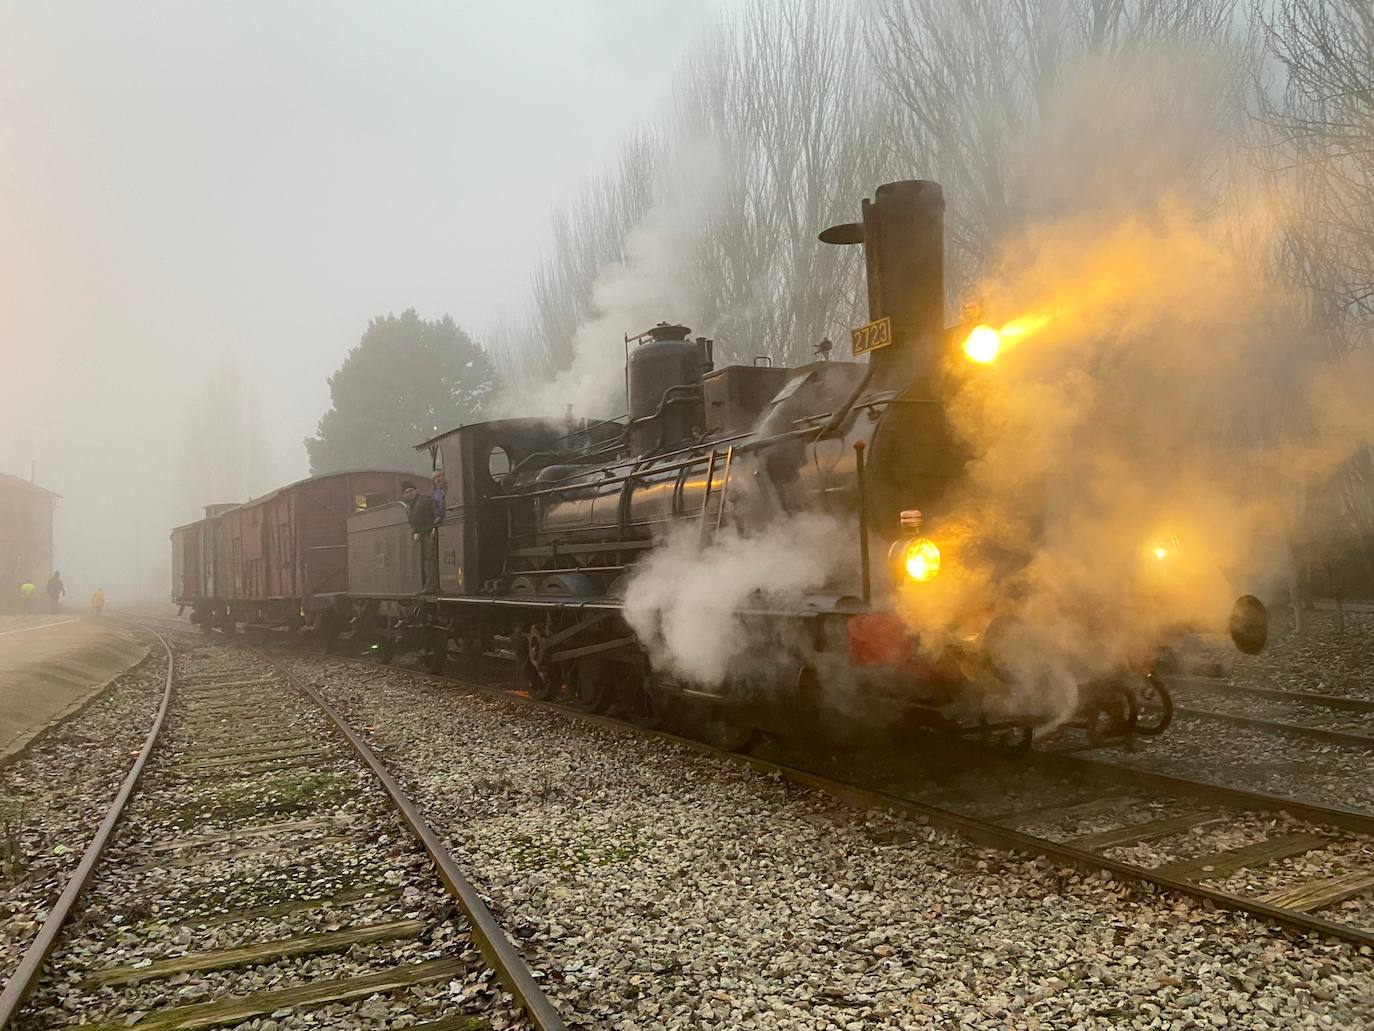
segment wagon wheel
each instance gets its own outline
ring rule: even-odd
[[[386,665],[390,664],[395,655],[397,642],[391,632],[389,623],[387,627],[379,636],[374,647],[374,653],[377,660],[380,664]]]
[[[426,666],[429,672],[436,675],[442,675],[447,664],[450,632],[447,626],[435,626],[430,632],[429,650],[427,654]]]
[[[1110,696],[1095,701],[1087,714],[1086,730],[1089,743],[1092,747],[1099,747],[1109,736],[1122,736],[1135,726],[1138,714],[1134,692],[1119,686]]]
[[[335,650],[337,638],[337,628],[332,621],[323,621],[318,630],[319,651],[326,655],[332,654]]]
[[[597,655],[583,657],[571,665],[569,680],[573,704],[578,708],[592,713],[603,714],[609,709],[615,698],[614,684],[608,675],[606,666]]]
[[[547,641],[544,630],[538,626],[534,626],[526,633],[526,646],[527,658],[523,668],[524,685],[531,697],[541,700],[551,700],[557,696],[561,687],[559,674],[548,663],[548,652]]]
[[[1161,734],[1171,723],[1174,710],[1171,694],[1160,677],[1154,671],[1144,674],[1143,684],[1138,693],[1138,713],[1133,726],[1134,732],[1147,736],[1155,736]]]
[[[460,634],[459,638],[461,655],[461,669],[465,675],[480,680],[482,671],[483,640],[479,632],[471,630]]]

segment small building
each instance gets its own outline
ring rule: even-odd
[[[19,585],[26,579],[32,580],[41,592],[53,570],[53,516],[58,495],[20,477],[0,473],[0,611],[13,611],[19,606]]]

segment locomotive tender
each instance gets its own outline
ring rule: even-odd
[[[886,724],[903,717],[963,732],[1009,732],[1023,745],[1047,712],[995,710],[965,664],[919,658],[912,632],[896,614],[895,594],[939,575],[939,545],[922,535],[923,513],[935,514],[967,458],[945,422],[945,359],[970,327],[944,327],[943,194],[933,181],[885,183],[862,205],[862,221],[828,228],[819,238],[830,245],[863,244],[870,322],[854,333],[855,361],[819,360],[790,370],[760,363],[714,368],[712,343],[681,326],[661,324],[626,342],[627,416],[607,421],[504,419],[460,427],[421,444],[448,479],[445,519],[439,529],[440,592],[421,597],[420,552],[400,503],[371,504],[347,517],[347,587],[301,599],[301,616],[332,648],[349,638],[384,656],[409,642],[423,646],[435,671],[454,658],[473,668],[493,654],[516,660],[528,692],[542,698],[565,692],[574,703],[598,712],[614,706],[648,724],[672,717],[704,728],[722,743],[738,745],[757,728],[786,732],[834,727],[845,720]],[[699,683],[658,662],[626,620],[625,596],[640,564],[669,541],[689,535],[705,553],[726,537],[744,541],[801,513],[824,513],[843,529],[833,543],[849,555],[823,590],[799,597],[755,597],[734,613],[753,645],[721,683]],[[1263,610],[1250,608],[1239,640],[1253,644]],[[1119,723],[1135,721],[1134,702],[1124,691]]]

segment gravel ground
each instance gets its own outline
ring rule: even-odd
[[[1186,902],[973,846],[957,837],[887,813],[839,810],[823,796],[656,739],[596,727],[390,671],[298,657],[294,665],[368,732],[489,897],[500,920],[536,966],[549,971],[546,987],[577,1026],[620,1028],[1001,1028],[1368,1027],[1374,1019],[1374,970],[1369,949],[1316,940],[1296,940],[1237,915],[1195,909]]]
[[[297,696],[254,688],[239,696],[182,690],[152,762],[58,948],[53,965],[25,1014],[31,1028],[113,1020],[129,1021],[154,1010],[382,971],[396,966],[440,958],[457,959],[465,972],[457,979],[381,993],[367,999],[297,1012],[286,1010],[238,1025],[246,1031],[287,1031],[298,1028],[398,1029],[455,1012],[481,1014],[496,1030],[526,1026],[472,943],[464,919],[435,877],[429,859],[410,837],[372,777],[330,733],[322,717]],[[270,957],[252,966],[152,977],[134,984],[100,985],[90,978],[105,969],[405,919],[425,922],[421,933],[293,958]],[[220,761],[219,751],[257,741],[268,733],[278,738],[296,736],[330,748],[325,757],[286,758],[237,766],[188,769],[187,762]],[[267,671],[240,651],[202,644],[177,659],[182,677],[209,681],[236,668],[245,679]],[[247,910],[248,919],[223,918]],[[335,898],[327,907],[305,904]]]
[[[1343,631],[1339,629],[1335,613],[1320,611],[1307,612],[1304,633],[1296,633],[1291,608],[1281,608],[1272,612],[1270,641],[1264,652],[1257,656],[1234,655],[1229,676],[1234,683],[1369,699],[1374,700],[1374,613],[1345,613]]]
[[[101,696],[34,743],[27,753],[0,769],[0,887],[0,982],[10,977],[81,856],[145,738],[162,696],[166,673],[165,659],[159,648],[143,665],[119,678]]]
[[[1207,781],[1233,787],[1288,796],[1315,803],[1374,810],[1374,779],[1370,778],[1371,756],[1367,748],[1333,744],[1180,714],[1161,737],[1137,741],[1134,752],[1114,744],[1091,752],[1091,760]],[[1048,750],[1057,744],[1072,748],[1081,744],[1080,740],[1058,735],[1042,745]]]

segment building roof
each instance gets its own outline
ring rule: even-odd
[[[61,497],[54,492],[41,487],[32,482],[10,474],[0,473],[0,488],[16,489],[39,493],[55,498]]]

